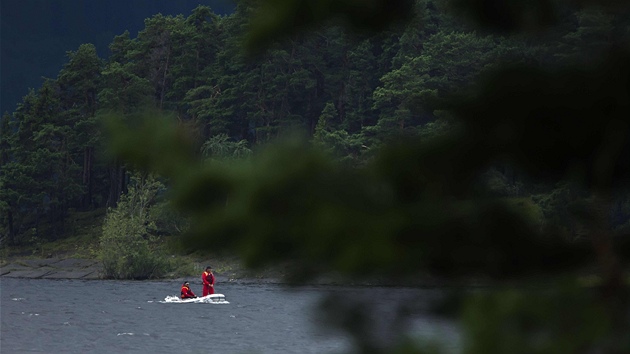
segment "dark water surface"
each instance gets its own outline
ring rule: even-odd
[[[320,300],[330,291],[345,297],[369,297],[382,305],[412,296],[419,298],[434,296],[434,290],[395,288],[346,288],[321,286],[302,288],[290,291],[280,285],[221,283],[216,291],[225,295],[230,304],[199,304],[159,303],[168,295],[178,295],[180,282],[146,282],[25,279],[0,278],[0,354],[21,353],[337,353],[349,350],[350,340],[339,332],[326,332],[319,326],[314,313]],[[413,328],[414,334],[448,341],[451,345],[459,339],[455,326],[424,315],[418,315]],[[201,293],[200,285],[192,285],[193,291]]]

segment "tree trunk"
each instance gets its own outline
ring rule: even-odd
[[[615,248],[611,232],[609,220],[610,207],[612,204],[612,198],[609,194],[604,195],[596,193],[592,196],[594,220],[592,223],[591,236],[592,243],[600,268],[602,283],[599,289],[602,300],[608,310],[613,323],[613,328],[620,329],[626,328],[627,320],[628,296],[628,290],[625,284],[625,276],[623,267]],[[624,331],[617,331],[614,336],[622,340],[628,334]]]
[[[604,297],[614,297],[623,287],[624,280],[623,271],[614,247],[609,220],[610,207],[612,204],[612,198],[608,195],[597,194],[592,195],[594,219],[590,226],[591,241],[602,273]]]
[[[107,208],[112,208],[116,207],[118,201],[126,186],[125,173],[125,168],[117,162],[112,166],[110,168],[110,189],[107,204]]]
[[[8,237],[9,246],[10,245],[15,245],[15,232],[14,228],[13,215],[11,210],[11,206],[9,204],[9,208],[7,214]]]
[[[93,147],[86,147],[84,150],[83,176],[83,185],[85,188],[85,192],[83,196],[81,206],[83,211],[87,210],[90,208],[92,201],[93,189],[92,176],[93,154]]]
[[[159,106],[161,111],[163,108],[163,104],[165,96],[166,90],[166,84],[169,65],[170,53],[170,49],[169,49],[167,54],[165,66],[161,85],[160,100]]]

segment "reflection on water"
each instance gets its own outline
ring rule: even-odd
[[[377,298],[384,304],[411,296],[421,299],[432,291],[418,289],[313,287],[289,291],[280,286],[268,284],[244,284],[224,283],[218,284],[217,290],[225,295],[230,304],[224,305],[198,303],[184,304],[160,303],[166,296],[178,294],[180,284],[176,281],[148,282],[23,279],[0,278],[1,302],[0,353],[40,352],[45,353],[318,353],[342,352],[349,349],[349,340],[338,332],[325,331],[317,325],[316,306],[323,295],[331,291],[349,298],[364,294]],[[444,339],[452,344],[458,340],[455,325],[420,314],[414,322],[413,331],[421,336]],[[200,288],[201,284],[190,284],[193,289]],[[380,306],[382,312],[387,308]]]

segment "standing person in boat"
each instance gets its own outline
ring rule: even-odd
[[[207,266],[205,270],[202,274],[203,290],[203,296],[211,295],[214,294],[214,290],[215,278],[212,271],[212,267],[211,266]]]
[[[189,282],[187,281],[185,281],[182,286],[181,291],[181,297],[182,299],[197,298],[197,297],[192,291],[189,286]]]

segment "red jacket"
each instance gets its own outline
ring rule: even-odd
[[[213,274],[210,272],[203,271],[202,275],[203,289],[203,294],[204,298],[205,296],[214,294],[214,288],[213,286],[215,282],[215,278]]]
[[[202,281],[204,286],[207,286],[214,285],[215,281],[214,275],[211,273],[204,271],[202,275]]]
[[[196,298],[196,296],[192,291],[189,286],[185,285],[183,285],[181,289],[181,298],[183,299],[192,298]]]

